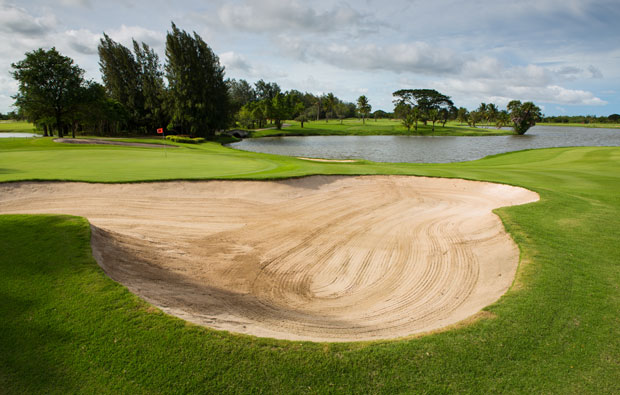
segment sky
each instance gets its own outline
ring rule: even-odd
[[[316,94],[333,93],[343,100],[355,102],[360,95],[366,95],[374,110],[393,111],[393,92],[400,89],[435,89],[451,97],[455,105],[475,109],[481,102],[494,103],[503,109],[510,100],[532,101],[541,107],[545,115],[609,115],[620,111],[620,0],[362,0],[354,1],[244,0],[228,1],[98,0],[14,1],[0,0],[0,112],[10,112],[17,84],[10,74],[12,63],[23,60],[27,51],[55,47],[85,70],[86,78],[101,82],[96,46],[104,32],[116,41],[130,47],[132,38],[150,45],[165,61],[165,38],[172,21],[181,29],[199,34],[219,57],[226,70],[226,78],[245,79],[252,84],[261,79],[279,84],[283,90],[295,89]]]

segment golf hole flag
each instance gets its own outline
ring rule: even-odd
[[[158,128],[157,131],[158,134],[163,134],[163,128]]]

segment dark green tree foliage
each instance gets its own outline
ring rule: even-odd
[[[514,100],[508,103],[507,108],[510,114],[510,118],[513,123],[513,128],[517,134],[522,135],[526,133],[529,128],[535,125],[537,121],[541,119],[542,116],[540,108],[536,106],[533,102],[528,102],[522,103],[518,100]]]
[[[362,116],[363,122],[364,125],[365,123],[365,119],[371,111],[372,108],[368,101],[367,96],[363,95],[358,98],[357,103],[357,109]]]
[[[612,114],[608,116],[608,121],[614,123],[619,123],[620,121],[620,114]]]
[[[18,82],[18,93],[14,96],[15,104],[28,119],[35,121],[45,118],[49,120],[53,119],[54,124],[58,131],[59,137],[63,137],[63,133],[67,126],[68,115],[74,111],[80,100],[80,92],[84,81],[83,77],[84,71],[72,62],[71,58],[62,55],[54,48],[47,51],[40,49],[26,53],[26,59],[11,65],[14,70],[11,74]]]
[[[469,113],[467,109],[463,107],[459,107],[457,111],[456,120],[461,123],[467,123],[469,118]]]
[[[271,100],[279,93],[281,93],[281,89],[278,84],[274,82],[268,83],[261,79],[255,83],[255,89],[258,100],[264,100],[266,99]]]
[[[510,123],[510,115],[506,110],[502,110],[497,113],[497,114],[495,122],[497,128],[500,129]]]
[[[159,128],[165,127],[168,122],[165,110],[165,90],[163,78],[163,71],[160,64],[158,55],[145,43],[139,44],[134,39],[133,43],[135,58],[139,73],[138,78],[143,106],[140,116],[140,125],[146,127],[147,131],[154,131]]]
[[[88,134],[101,135],[118,135],[122,127],[127,123],[129,116],[124,106],[107,95],[104,87],[100,84],[90,81],[83,89],[81,97],[81,102],[77,109],[75,118],[82,128],[88,130]]]
[[[382,110],[376,110],[373,114],[375,121],[378,119],[384,119],[389,117],[389,114],[386,112]]]
[[[173,22],[171,32],[167,33],[166,48],[166,54],[167,60],[166,73],[169,84],[170,111],[174,128],[183,133],[188,133],[193,136],[208,137],[214,136],[215,131],[225,128],[231,120],[228,92],[228,88],[224,80],[224,68],[220,64],[219,59],[197,33],[192,36],[186,32],[179,30]]]
[[[246,80],[242,79],[239,80],[231,79],[226,81],[227,83],[230,99],[231,110],[236,113],[238,111],[244,106],[249,103],[253,102],[257,100],[257,94],[255,90]]]
[[[424,121],[425,125],[429,117],[429,111],[434,109],[439,111],[442,108],[448,108],[454,105],[448,96],[442,94],[435,90],[429,89],[405,89],[394,92],[395,104],[402,103],[409,104],[412,108],[415,107],[419,108],[420,112],[420,118]]]
[[[334,108],[338,100],[333,93],[330,93],[325,96],[324,96],[323,100],[325,113],[326,123],[329,121],[329,116],[333,114],[334,112]]]
[[[271,117],[274,121],[277,129],[280,130],[282,127],[282,121],[291,117],[293,107],[291,98],[292,96],[280,93],[277,93],[275,97],[271,101],[271,107],[270,105],[271,113]]]
[[[128,127],[133,130],[140,127],[145,113],[145,100],[142,87],[141,68],[134,56],[129,49],[121,44],[116,42],[104,33],[104,37],[100,41],[98,48],[100,70],[102,74],[102,78],[107,92],[110,97],[123,105],[129,115],[129,123]]]

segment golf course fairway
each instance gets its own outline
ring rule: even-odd
[[[267,339],[208,329],[164,314],[107,277],[91,255],[89,222],[84,218],[62,215],[0,215],[0,323],[0,388],[7,393],[69,393],[73,392],[124,393],[250,392],[311,393],[340,392],[385,393],[408,392],[431,393],[461,392],[480,393],[616,393],[620,391],[620,212],[620,147],[557,148],[509,153],[462,164],[325,163],[236,151],[212,143],[168,149],[104,146],[60,145],[48,139],[0,140],[0,181],[54,180],[115,183],[147,181],[225,179],[275,179],[316,175],[410,175],[457,178],[508,184],[537,192],[540,202],[494,210],[520,249],[521,258],[514,283],[500,299],[469,320],[447,330],[416,337],[377,342],[323,343]],[[188,216],[194,208],[185,206]]]

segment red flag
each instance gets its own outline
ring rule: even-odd
[[[159,134],[163,134],[163,128],[159,128],[158,130],[157,128],[157,133]]]

